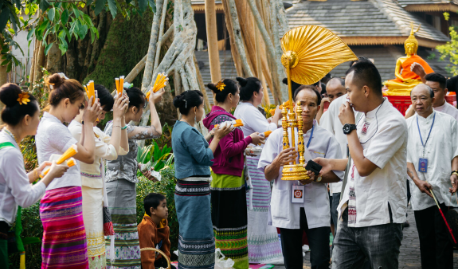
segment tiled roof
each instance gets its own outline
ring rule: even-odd
[[[286,11],[290,28],[306,25],[321,25],[331,30],[341,37],[407,37],[410,33],[410,22],[414,22],[415,25],[422,24],[421,30],[417,33],[417,37],[441,42],[445,42],[449,40],[445,35],[425,22],[417,18],[405,10],[393,0],[374,0],[362,1],[340,0],[329,0],[325,2],[303,1],[295,4]]]

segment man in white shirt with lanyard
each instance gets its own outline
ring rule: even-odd
[[[453,106],[447,102],[445,98],[448,91],[447,86],[447,82],[446,78],[442,75],[438,73],[432,73],[425,75],[422,79],[426,85],[428,85],[433,90],[435,98],[432,105],[434,110],[448,114],[454,118],[458,121],[458,109]],[[407,119],[414,115],[415,109],[411,105],[406,112],[405,117]]]
[[[262,152],[257,168],[264,172],[267,180],[274,181],[270,206],[272,226],[280,228],[282,248],[286,269],[295,269],[303,267],[302,245],[302,232],[306,231],[311,250],[311,260],[312,268],[324,269],[329,268],[330,252],[329,248],[330,220],[329,202],[326,183],[341,181],[344,172],[338,171],[330,171],[322,176],[315,179],[314,174],[309,171],[310,179],[300,181],[288,181],[282,180],[282,166],[296,159],[297,161],[297,154],[294,146],[283,151],[283,129],[279,128],[272,133],[267,140]],[[303,85],[295,91],[295,103],[299,102],[302,110],[304,141],[307,147],[304,153],[305,162],[317,157],[330,158],[341,158],[340,146],[333,135],[318,125],[314,119],[319,108],[321,96],[315,91],[313,86],[307,86]]]
[[[444,214],[446,214],[449,206],[457,206],[455,199],[453,204],[450,192],[456,192],[458,181],[458,124],[452,116],[438,111],[433,111],[434,91],[427,85],[419,83],[411,92],[412,105],[415,110],[416,115],[407,119],[408,133],[409,137],[407,151],[407,169],[409,177],[416,186],[412,185],[412,195],[411,202],[414,213],[420,241],[420,248],[422,268],[430,268],[453,269],[453,247],[449,237],[448,230],[434,201],[430,189],[432,189]]]
[[[334,242],[333,257],[333,269],[348,269],[361,268],[366,258],[372,268],[394,269],[398,267],[398,258],[402,237],[402,224],[406,219],[406,206],[407,202],[405,177],[407,166],[406,160],[407,150],[407,130],[406,123],[403,117],[382,94],[380,73],[372,63],[360,62],[349,68],[345,81],[349,101],[341,107],[339,117],[343,125],[343,131],[347,136],[349,150],[352,157],[348,173],[347,183],[338,208],[340,222]],[[348,159],[333,160],[320,158],[314,160],[323,166],[322,173],[332,170],[345,170]],[[365,113],[356,124],[354,110]]]

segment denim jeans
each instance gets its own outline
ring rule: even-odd
[[[340,201],[340,199],[341,193],[333,193],[331,203],[331,216],[332,224],[334,224],[335,230],[337,230],[338,220],[338,215],[337,208]]]
[[[339,222],[339,226],[334,241],[334,246],[332,258],[332,269],[357,269],[362,268],[366,258],[373,269],[398,269],[398,260],[402,238],[402,224],[394,223],[365,227],[353,228],[355,227],[348,227],[348,211],[343,212],[343,220]]]

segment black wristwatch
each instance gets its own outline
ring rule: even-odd
[[[343,127],[343,133],[346,135],[350,134],[352,131],[357,129],[355,124],[345,124]]]

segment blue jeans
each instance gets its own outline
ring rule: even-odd
[[[398,269],[398,259],[402,238],[402,224],[394,223],[365,227],[356,228],[352,227],[348,227],[348,211],[345,210],[342,221],[340,221],[336,236],[334,240],[334,246],[332,258],[332,269],[358,269],[363,267],[366,258],[373,269]]]

